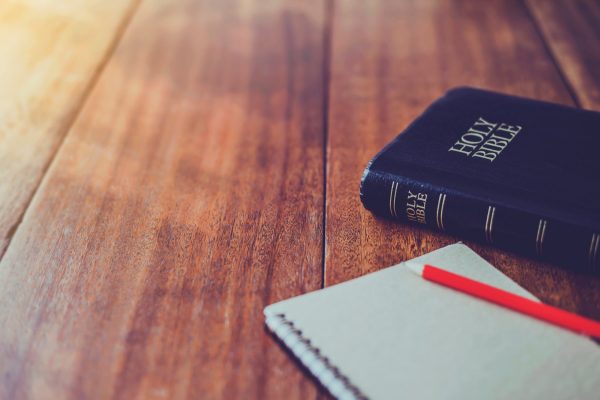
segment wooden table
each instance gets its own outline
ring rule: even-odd
[[[283,399],[328,397],[264,329],[262,310],[269,303],[353,278],[451,243],[460,238],[376,219],[361,207],[358,195],[359,178],[368,160],[437,97],[452,86],[471,85],[600,111],[600,3],[591,1],[427,1],[123,0],[49,1],[6,0],[0,8],[0,399],[163,398],[230,398]],[[600,319],[600,280],[468,242],[477,252],[547,303]]]

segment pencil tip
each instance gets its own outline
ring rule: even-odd
[[[422,275],[423,270],[425,265],[411,261],[408,261],[404,263],[409,269],[418,275]]]

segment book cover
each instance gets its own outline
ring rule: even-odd
[[[360,197],[365,207],[380,216],[415,223],[556,263],[570,268],[597,272],[600,268],[600,113],[471,88],[464,87],[451,90],[433,104],[369,163],[361,179]]]

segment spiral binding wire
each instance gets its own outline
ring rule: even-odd
[[[297,329],[292,321],[287,320],[284,314],[267,315],[266,322],[268,327],[295,355],[334,397],[341,400],[369,400],[356,386],[352,385],[347,377],[340,372],[338,368],[331,363],[328,358],[322,355],[319,349],[315,347],[311,344],[310,340],[304,337],[301,330]]]

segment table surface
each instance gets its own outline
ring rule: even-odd
[[[238,0],[88,0],[76,2],[9,0],[0,5],[0,326],[0,399],[170,398],[328,398],[326,394],[266,332],[261,311],[269,303],[341,282],[455,242],[459,238],[375,218],[361,206],[357,192],[361,173],[369,159],[446,89],[459,85],[471,85],[600,111],[600,3],[591,1],[499,0],[490,1]],[[546,302],[600,320],[600,279],[574,273],[467,241],[475,251]]]

